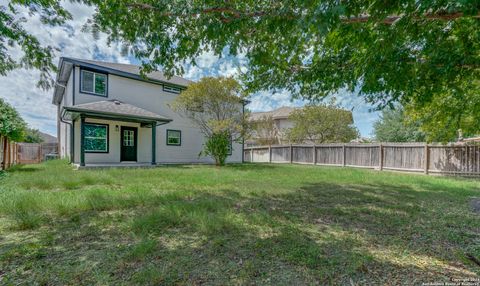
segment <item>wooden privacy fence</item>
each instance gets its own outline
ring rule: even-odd
[[[19,164],[28,164],[39,163],[46,160],[47,155],[57,153],[58,151],[58,143],[17,143],[18,147],[17,160]]]
[[[449,145],[414,143],[384,143],[380,144],[334,144],[310,145],[289,145],[245,147],[244,156],[246,162],[294,163],[337,166],[342,166],[403,171],[443,174],[474,176],[480,176],[480,146],[472,145]]]
[[[3,136],[0,140],[0,170],[4,170],[16,164],[32,164],[39,163],[46,159],[47,154],[57,153],[58,149],[58,143],[17,143],[9,141]]]
[[[6,137],[0,136],[0,170],[4,170],[9,168],[17,163],[17,144],[7,139]]]

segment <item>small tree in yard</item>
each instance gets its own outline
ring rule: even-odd
[[[223,166],[228,155],[230,146],[230,136],[228,132],[219,132],[213,134],[209,137],[208,137],[203,150],[202,154],[213,157],[215,159],[216,165]]]
[[[240,84],[235,80],[231,78],[219,77],[220,78],[206,77],[197,82],[192,84],[178,96],[171,106],[177,112],[193,121],[207,138],[203,151],[199,155],[209,156],[213,158],[218,166],[224,165],[229,152],[231,142],[240,142],[245,135],[248,129],[248,114],[244,111],[243,104],[246,97],[242,92]]]
[[[294,122],[294,127],[289,130],[288,135],[289,140],[293,142],[302,143],[308,141],[315,144],[320,143],[348,142],[358,137],[359,135],[357,128],[353,125],[353,117],[351,111],[339,108],[339,107],[333,104],[323,104],[319,105],[309,105],[304,107],[304,108],[293,111],[289,118]]]

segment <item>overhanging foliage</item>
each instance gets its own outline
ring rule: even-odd
[[[23,139],[26,126],[26,124],[15,109],[7,103],[2,99],[0,97],[0,136],[3,136],[11,140],[16,141],[20,141]]]

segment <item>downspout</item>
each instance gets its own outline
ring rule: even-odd
[[[246,135],[242,136],[242,163],[246,162],[244,160],[244,154],[245,140],[244,136]],[[245,113],[245,104],[246,106],[245,100],[242,105],[242,113],[243,117]]]
[[[73,163],[74,161],[74,157],[73,159],[74,153],[74,148],[74,130],[73,121],[71,122],[66,121],[62,118],[64,117],[60,115],[60,111],[59,114],[58,114],[60,122],[61,122],[70,126],[70,163]]]
[[[59,155],[59,157],[61,153],[60,140],[60,126],[59,122],[60,114],[60,107],[61,106],[57,105],[57,119],[58,117],[57,124],[57,152]]]

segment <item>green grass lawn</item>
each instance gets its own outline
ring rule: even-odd
[[[446,281],[451,277],[462,278],[479,277],[480,267],[469,260],[467,254],[480,258],[480,214],[472,212],[471,200],[480,197],[480,182],[473,180],[423,176],[355,169],[296,165],[234,165],[221,168],[210,166],[179,166],[139,169],[73,170],[65,161],[53,161],[39,165],[16,167],[0,175],[0,284],[68,284],[72,285],[171,284],[261,284],[284,285],[313,284],[405,284]]]

